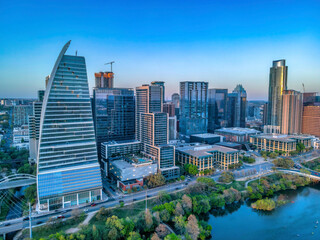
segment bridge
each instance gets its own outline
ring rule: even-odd
[[[28,174],[12,174],[14,175],[7,176],[1,179],[0,182],[0,190],[3,190],[17,187],[21,187],[31,185],[36,183],[36,176]]]

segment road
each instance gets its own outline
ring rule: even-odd
[[[87,205],[77,206],[73,208],[67,209],[63,209],[56,212],[45,213],[34,215],[32,219],[33,227],[35,226],[44,224],[50,217],[54,217],[62,215],[66,218],[71,217],[71,212],[74,208],[85,209],[87,208],[89,212],[97,211],[102,207],[108,208],[118,206],[121,200],[126,204],[128,204],[145,199],[147,195],[148,199],[149,198],[157,196],[160,191],[172,192],[185,189],[189,185],[195,183],[197,178],[193,177],[184,181],[181,181],[169,184],[156,188],[145,190],[140,192],[134,193],[127,195],[119,195],[106,201],[97,203],[92,207]],[[239,174],[248,173],[255,173],[254,175],[263,173],[267,173],[271,171],[273,164],[269,162],[264,162],[264,163],[252,165],[245,164],[241,169],[232,171],[235,175]],[[29,226],[28,221],[24,221],[20,217],[19,219],[11,220],[4,222],[0,223],[0,234],[7,233],[20,230]],[[312,157],[316,154],[320,154],[316,151],[312,151],[314,152],[302,154],[302,156],[295,157],[295,161]],[[217,171],[214,175],[210,176],[216,181],[219,178],[221,171]],[[8,226],[3,226],[6,224],[11,224]],[[243,176],[238,178],[245,177]]]
[[[91,207],[90,205],[75,206],[74,208],[67,209],[63,209],[56,212],[52,212],[39,214],[32,216],[32,223],[33,227],[45,223],[50,217],[54,217],[62,215],[66,218],[70,218],[72,209],[76,208],[83,209],[87,208],[89,212],[97,211],[102,207],[108,208],[113,207],[119,205],[119,201],[123,201],[126,205],[140,200],[144,200],[146,197],[149,198],[157,196],[159,192],[164,191],[168,192],[172,192],[184,189],[189,185],[195,183],[197,178],[193,177],[186,180],[173,183],[169,184],[156,188],[146,190],[139,192],[126,195],[119,196],[115,198],[110,199],[106,202],[97,202],[95,206]],[[7,233],[20,230],[29,226],[28,221],[23,221],[23,218],[20,218],[0,223],[0,234]],[[261,170],[266,171],[270,170],[273,165],[267,162],[262,164],[250,166],[246,165],[242,169],[232,171],[236,174],[245,171],[249,171],[255,169],[257,173]],[[216,181],[219,177],[221,172],[218,172],[211,176]],[[9,226],[5,226],[5,224],[10,224]]]

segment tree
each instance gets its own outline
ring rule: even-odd
[[[36,185],[32,185],[30,186],[24,190],[24,193],[27,200],[29,202],[33,205],[35,202],[36,197],[37,199],[37,190]]]
[[[181,175],[180,178],[183,182],[185,180],[185,176],[183,175]]]
[[[161,240],[157,234],[158,233],[154,233],[151,238],[151,240]]]
[[[192,164],[185,164],[184,167],[185,171],[189,174],[194,176],[198,174],[199,172],[198,168],[196,168],[198,167]]]
[[[155,173],[157,174],[152,174],[146,177],[146,183],[148,187],[148,188],[152,188],[164,185],[166,183],[166,179],[164,177],[161,173]]]
[[[225,171],[223,172],[222,172],[218,180],[219,180],[219,182],[225,183],[229,183],[233,181],[234,181],[234,174],[231,172]]]
[[[97,216],[95,216],[98,221],[102,221],[106,219],[107,217],[111,216],[111,212],[110,210],[103,207],[101,207],[97,214],[95,215]]]
[[[299,153],[304,151],[305,149],[304,143],[303,145],[300,141],[299,143],[297,143],[296,147],[296,151],[299,152]]]
[[[127,240],[142,240],[142,239],[139,233],[137,232],[130,232],[129,237],[128,236]]]
[[[176,235],[177,234],[172,233],[168,235],[163,239],[166,240],[181,240],[182,238],[181,237]]]
[[[108,233],[108,239],[113,240],[119,239],[120,237],[118,232],[116,228],[113,227]]]
[[[163,222],[168,222],[170,219],[170,213],[165,209],[161,211],[160,212],[160,217]]]
[[[153,227],[153,219],[152,214],[151,214],[149,209],[146,209],[145,216],[145,222],[147,231],[150,231]]]
[[[126,219],[121,219],[121,224],[123,225],[123,229],[121,230],[121,234],[124,236],[128,236],[130,232],[132,232],[133,231],[135,226],[133,220],[132,220],[128,217],[124,218]]]
[[[175,209],[174,214],[177,216],[183,215],[182,216],[184,215],[184,211],[180,202],[178,202]]]
[[[163,224],[160,224],[155,230],[157,234],[160,238],[163,238],[169,234],[170,234],[170,232],[167,227]]]
[[[275,159],[273,162],[273,164],[277,167],[289,169],[294,167],[294,161],[292,159],[288,158],[285,159],[281,158],[277,158],[279,159]]]
[[[109,231],[108,236],[110,235],[116,238],[110,238],[112,239],[116,239],[122,236],[120,234],[124,227],[121,222],[119,218],[118,220],[118,217],[113,215],[114,216],[110,216],[112,217],[107,218],[106,225],[106,229]]]
[[[196,217],[192,214],[188,217],[188,224],[187,222],[186,230],[188,234],[191,238],[193,240],[197,240],[198,237],[200,232],[198,224],[198,221]]]
[[[175,224],[174,225],[175,229],[177,230],[179,234],[184,234],[186,225],[185,217],[181,215],[180,216],[176,216],[173,221],[174,221]]]
[[[187,212],[191,212],[192,208],[192,201],[190,197],[184,194],[182,198],[182,205],[185,211]]]
[[[100,240],[101,239],[101,235],[99,231],[95,225],[94,226],[93,224],[92,229],[93,240]]]
[[[157,225],[159,225],[161,221],[160,216],[160,215],[159,211],[157,211],[153,214],[154,216],[156,226]]]
[[[208,198],[202,195],[198,195],[192,198],[193,212],[198,214],[199,215],[203,213],[207,213],[211,208]]]

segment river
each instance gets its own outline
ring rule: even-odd
[[[315,186],[300,188],[294,191],[293,190],[282,192],[290,202],[289,203],[270,212],[264,212],[255,210],[246,204],[234,204],[229,208],[226,211],[216,212],[210,215],[208,222],[213,227],[212,234],[212,239],[217,240],[269,240],[316,239],[320,239],[320,185]],[[319,224],[315,224],[318,219]]]

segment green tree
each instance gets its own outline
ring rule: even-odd
[[[121,219],[121,223],[123,227],[122,231],[121,229],[121,234],[124,236],[128,236],[130,232],[132,232],[133,231],[135,226],[133,220],[132,220],[128,217],[124,218],[126,219]]]
[[[146,230],[149,231],[153,229],[153,218],[151,213],[149,209],[146,209],[145,216],[145,222]]]
[[[142,240],[142,239],[139,233],[137,232],[130,232],[129,236],[128,236],[127,240]]]
[[[197,167],[197,166],[190,164],[185,164],[184,167],[185,171],[189,174],[194,176],[198,174],[199,172],[198,168]]]
[[[176,235],[177,234],[172,233],[168,235],[163,239],[166,240],[181,240],[182,238],[181,237]]]
[[[32,204],[32,206],[35,202],[37,197],[37,190],[36,185],[32,185],[28,187],[24,190],[24,192],[26,200]]]
[[[179,234],[184,234],[186,225],[185,217],[181,215],[180,216],[176,216],[173,220],[175,229],[176,229]]]

